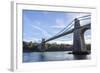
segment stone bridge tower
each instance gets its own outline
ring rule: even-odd
[[[87,51],[84,38],[84,31],[85,33],[84,29],[77,29],[78,28],[80,27],[80,22],[76,17],[74,25],[74,29],[75,29],[77,30],[74,30],[73,43],[73,53],[77,53],[75,54],[80,53],[80,54],[83,53],[87,53]]]

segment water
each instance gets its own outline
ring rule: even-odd
[[[65,61],[70,60],[77,60],[90,59],[90,55],[79,55],[77,56],[72,54],[68,54],[68,50],[67,52],[65,51],[63,52],[35,52],[27,53],[23,53],[23,62],[38,62],[51,61],[63,61],[67,60]]]

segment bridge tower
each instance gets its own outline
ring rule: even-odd
[[[76,17],[74,24],[74,29],[75,29],[77,30],[74,30],[73,43],[73,53],[77,53],[75,54],[80,53],[81,54],[82,53],[86,53],[87,51],[84,38],[84,31],[82,29],[76,29],[79,28],[80,26],[80,22]]]
[[[39,50],[43,52],[43,51],[47,50],[45,48],[45,39],[43,38],[41,43],[39,47]]]

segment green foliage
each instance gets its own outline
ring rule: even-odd
[[[67,44],[63,44],[51,43],[53,44],[49,43],[46,43],[45,46],[46,51],[72,51],[73,47],[72,49],[72,45]],[[31,52],[35,51],[39,51],[39,43],[34,42],[30,41],[32,42],[27,42],[23,41],[23,51],[29,52],[27,51]],[[86,44],[87,51],[88,49],[90,52],[91,48],[91,44]]]

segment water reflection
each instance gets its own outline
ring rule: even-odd
[[[33,52],[29,53],[23,53],[23,62],[34,62],[47,61],[58,61],[71,60],[79,60],[86,59],[90,59],[90,55],[78,55],[68,54],[68,52]]]
[[[87,55],[73,55],[75,60],[78,60],[87,59]]]
[[[45,52],[41,52],[40,55],[40,61],[45,61]]]

